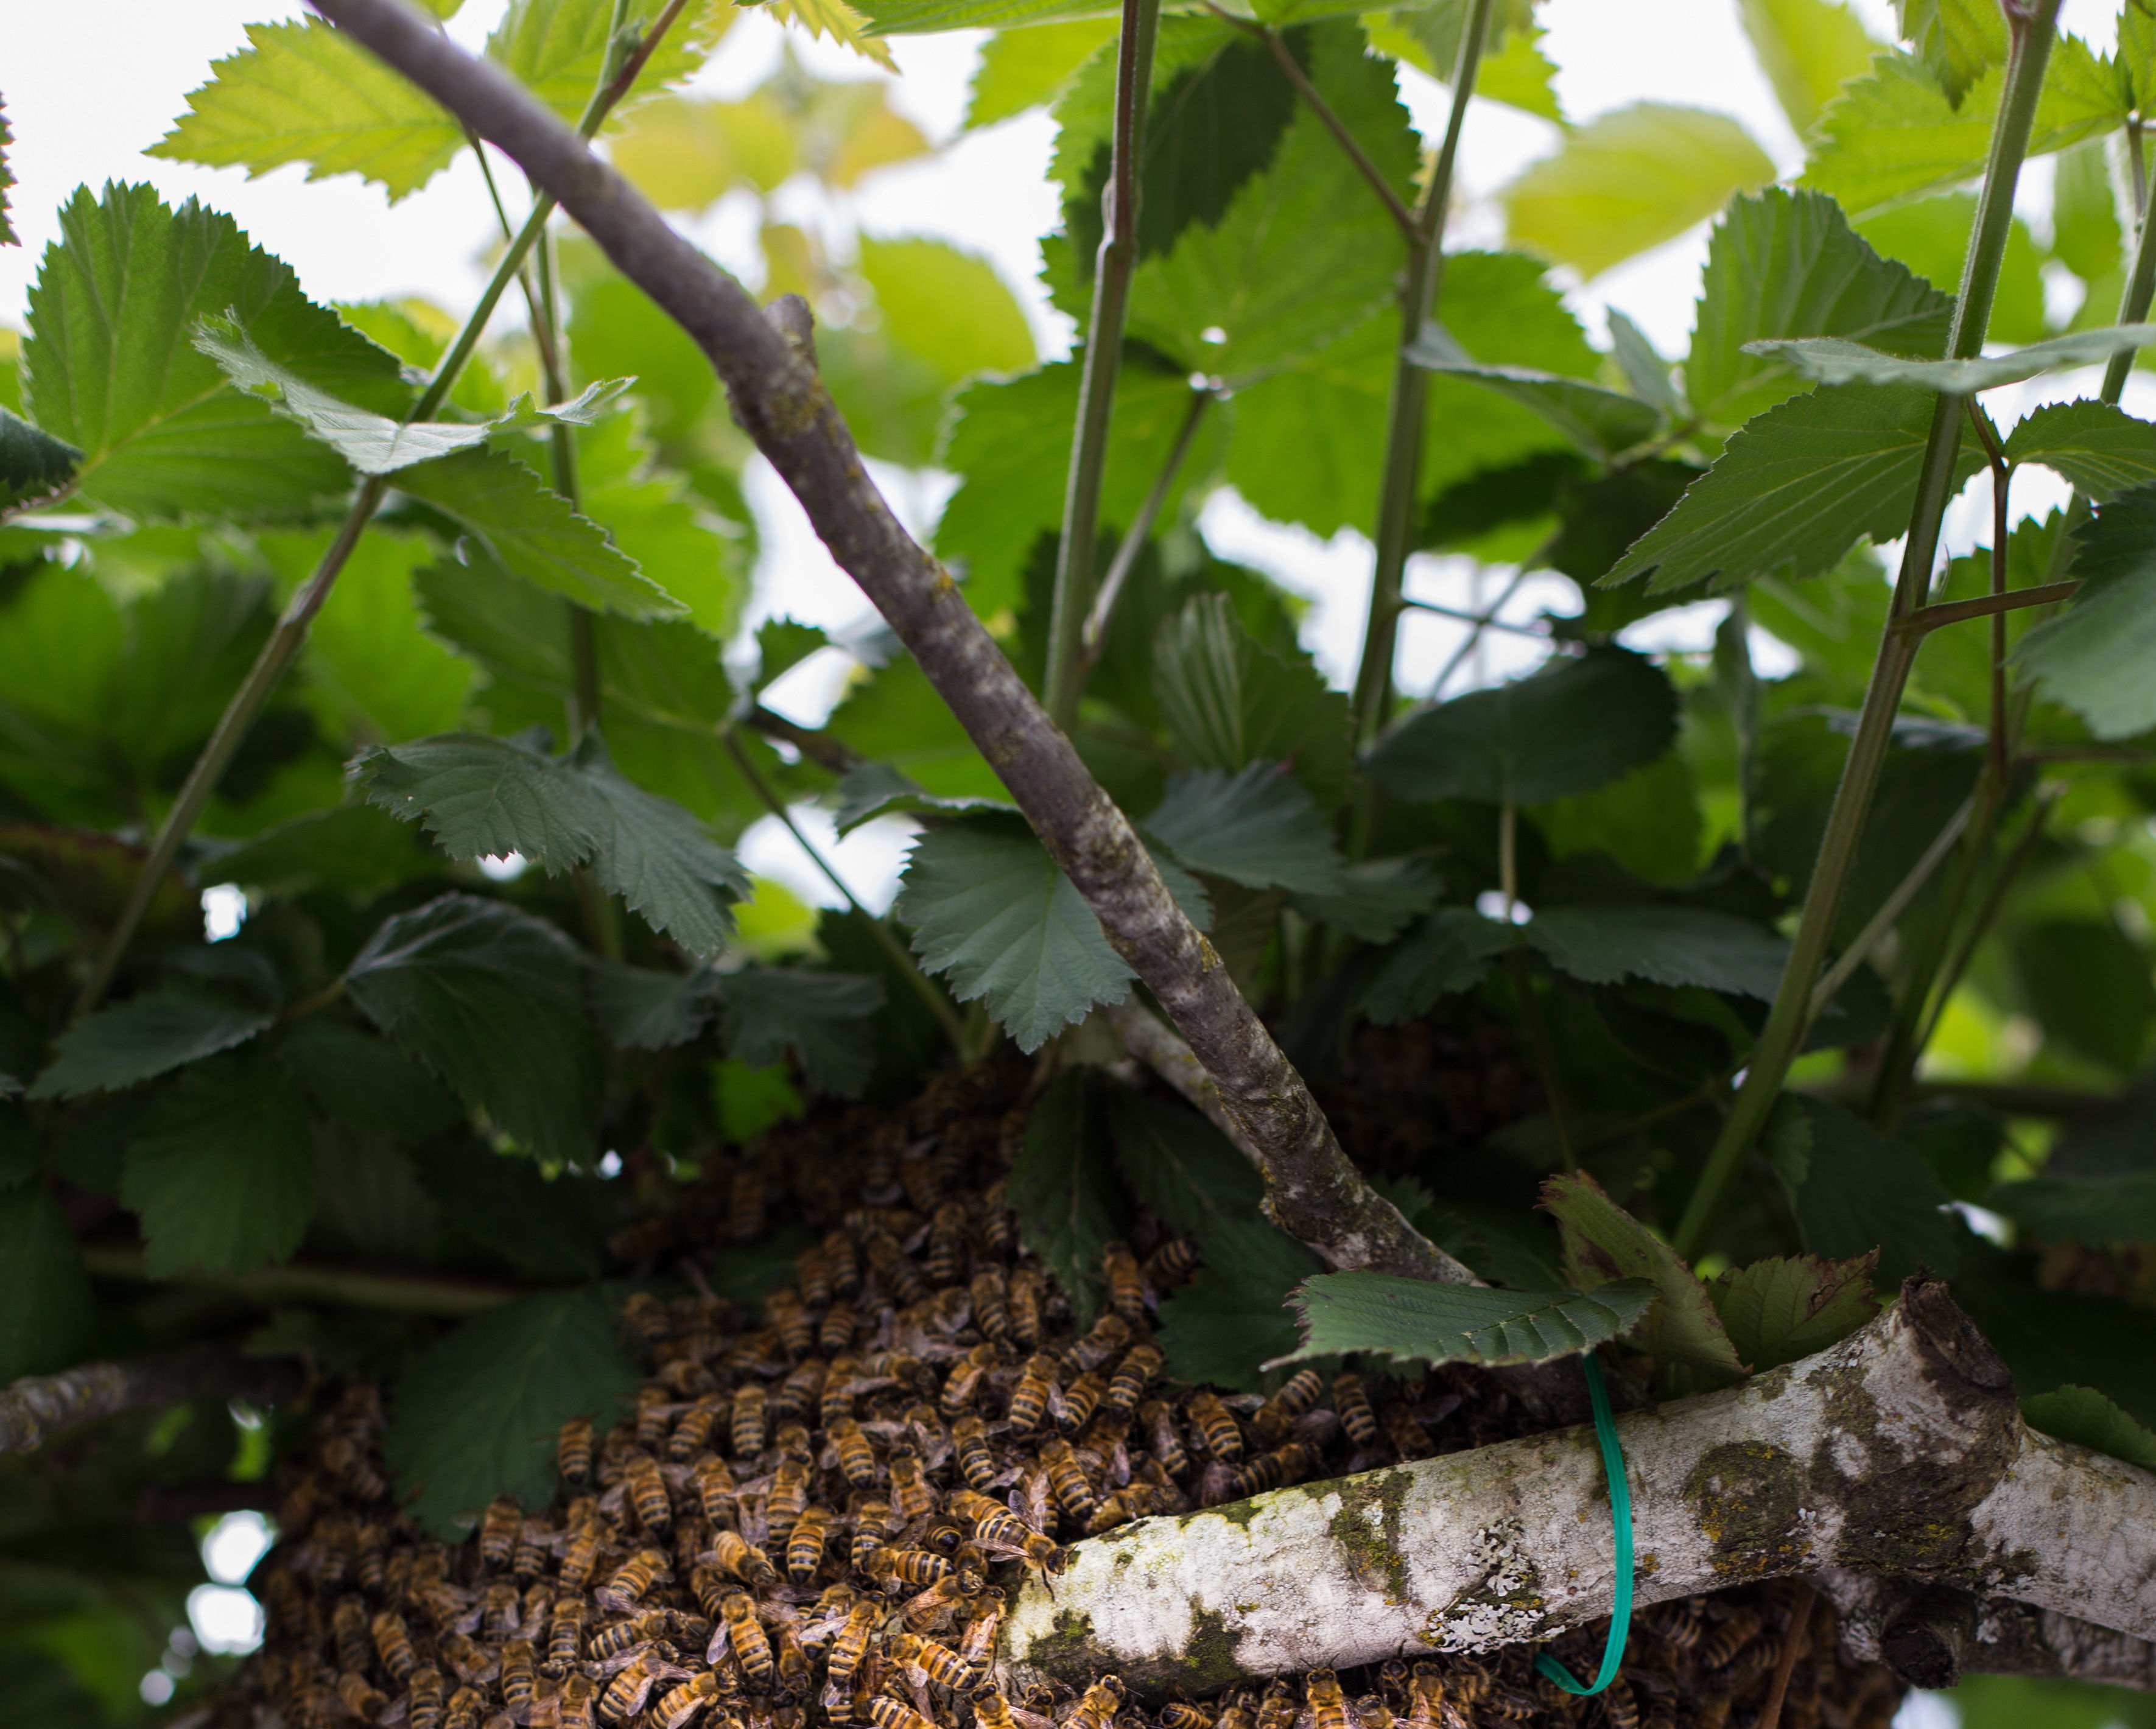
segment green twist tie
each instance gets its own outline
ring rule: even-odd
[[[1546,1651],[1537,1655],[1535,1670],[1570,1694],[1584,1696],[1599,1693],[1608,1687],[1619,1672],[1629,1633],[1635,1586],[1634,1531],[1625,1461],[1599,1365],[1591,1350],[1582,1357],[1610,1499],[1615,1550],[1615,1576],[1612,1615],[1599,1669],[1592,1685],[1582,1684],[1560,1660]]]

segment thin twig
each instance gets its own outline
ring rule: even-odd
[[[316,1303],[463,1318],[504,1306],[538,1288],[424,1269],[341,1265],[305,1258],[244,1273],[183,1273],[160,1276],[158,1281],[225,1292],[266,1306],[284,1303]],[[81,1245],[85,1267],[92,1276],[136,1282],[152,1282],[142,1248],[133,1244],[87,1242]]]
[[[0,1455],[33,1451],[57,1431],[125,1411],[169,1404],[188,1399],[244,1399],[252,1404],[281,1404],[300,1393],[307,1378],[300,1362],[290,1357],[255,1357],[205,1344],[122,1360],[84,1363],[54,1375],[25,1378],[0,1387]]]
[[[1207,408],[1214,399],[1211,390],[1194,389],[1186,416],[1167,459],[1119,546],[1083,628],[1081,648],[1083,675],[1089,674],[1102,648],[1112,613],[1131,572],[1147,542],[1168,493],[1191,447]]]
[[[788,745],[829,772],[841,776],[861,766],[868,760],[827,732],[804,727],[759,705],[751,706],[740,716],[738,723]]]
[[[1815,988],[1806,1023],[1815,1022],[1860,965],[1899,919],[1964,833],[1978,805],[1974,794],[1964,802],[1933,841]]]
[[[1816,1598],[1811,1586],[1799,1582],[1770,1688],[1753,1729],[1777,1729],[1794,1668],[1802,1653]]]
[[[1993,529],[1990,554],[1991,599],[2002,603],[2008,591],[2010,470],[1989,416],[1973,397],[1964,400],[1967,415],[1986,454],[1992,485]],[[2008,711],[2006,661],[2007,622],[2003,608],[1990,613],[1991,654],[1987,763],[1994,784],[2003,787],[2006,778]]]
[[[1469,623],[1480,628],[1491,628],[1546,641],[1550,634],[1547,630],[1532,624],[1516,623],[1502,619],[1487,612],[1478,613],[1410,596],[1404,596],[1403,607]]]
[[[2082,584],[2076,579],[1918,608],[1899,618],[1888,627],[1897,635],[1918,638],[1942,627],[1976,618],[1992,617],[2015,610],[2051,604],[2070,598]]]

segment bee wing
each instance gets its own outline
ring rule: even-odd
[[[584,1672],[595,1680],[608,1680],[653,1650],[653,1641],[646,1640],[626,1648],[608,1657],[583,1664]]]

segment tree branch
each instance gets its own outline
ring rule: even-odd
[[[161,1282],[222,1291],[258,1303],[312,1302],[458,1318],[478,1315],[530,1294],[533,1288],[429,1269],[406,1270],[390,1267],[338,1265],[306,1259],[242,1273],[184,1273],[166,1276]],[[144,1249],[136,1244],[89,1242],[81,1244],[85,1267],[93,1276],[148,1283]]]
[[[1979,618],[1997,617],[2012,610],[2053,603],[2071,598],[2082,585],[2077,579],[1919,608],[1889,627],[1904,635],[1921,636],[1943,626]]]
[[[250,1357],[218,1347],[196,1347],[120,1361],[85,1363],[52,1376],[25,1378],[0,1389],[0,1454],[33,1451],[55,1432],[128,1410],[161,1406],[196,1398],[244,1399],[262,1406],[283,1403],[297,1395],[305,1381],[304,1368],[294,1357]]]
[[[1916,1278],[1874,1322],[1829,1350],[1727,1389],[1620,1417],[1641,1569],[1635,1600],[1644,1604],[1829,1567],[1904,1578],[2018,1603],[2142,1641],[2156,1636],[2156,1475],[2026,1429],[2006,1367],[1940,1284]],[[1304,1485],[1176,1520],[1149,1520],[1075,1547],[1070,1567],[1052,1582],[1030,1578],[1011,1607],[1002,1656],[1011,1682],[1076,1680],[1076,1666],[1114,1668],[1133,1691],[1214,1692],[1230,1679],[1544,1639],[1609,1614],[1614,1582],[1609,1501],[1593,1431],[1576,1428],[1439,1457],[1322,1485]]]
[[[952,577],[906,533],[873,485],[848,429],[807,359],[767,321],[741,285],[672,231],[640,195],[506,74],[447,43],[403,0],[314,0],[316,8],[513,158],[701,348],[727,387],[737,418],[800,500],[822,540],[877,607],[1004,782],[1045,844],[1099,919],[1111,945],[1147,984],[1218,1086],[1223,1102],[1262,1155],[1270,1216],[1337,1268],[1369,1267],[1442,1279],[1452,1265],[1373,1191],[1349,1162],[1307,1087],[1230,979],[1218,955],[1178,908],[1132,829],[973,613]]]
[[[1962,1674],[1985,1673],[2060,1677],[2156,1691],[2156,1642],[2000,1596],[1980,1598],[1938,1587],[1912,1587],[1906,1581],[1828,1568],[1815,1578],[1815,1587],[1836,1603],[1841,1647],[1857,1662],[1886,1661],[1915,1685],[1953,1686]]]

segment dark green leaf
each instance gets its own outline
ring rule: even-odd
[[[1631,1331],[1656,1300],[1656,1286],[1645,1278],[1629,1278],[1599,1285],[1591,1295],[1572,1290],[1513,1291],[1455,1285],[1361,1270],[1317,1275],[1297,1288],[1293,1299],[1303,1343],[1276,1363],[1356,1353],[1435,1365],[1463,1361],[1483,1366],[1545,1362],[1586,1351]]]
[[[808,657],[831,645],[829,638],[820,626],[803,623],[788,617],[773,617],[758,626],[755,636],[758,659],[752,688],[761,691]]]
[[[886,762],[867,762],[850,770],[840,777],[837,789],[839,803],[833,818],[836,831],[842,838],[875,816],[892,812],[1014,810],[1005,801],[969,797],[942,798],[928,793],[901,772]]]
[[[848,1098],[860,1096],[875,1064],[873,1018],[886,1000],[881,980],[859,975],[762,967],[728,974],[717,982],[722,1034],[727,1054],[756,1067],[780,1060],[791,1049],[811,1087],[822,1093]]]
[[[1257,1392],[1266,1385],[1263,1365],[1296,1348],[1297,1336],[1287,1303],[1293,1289],[1323,1268],[1312,1250],[1259,1219],[1224,1221],[1208,1232],[1202,1244],[1204,1263],[1192,1283],[1171,1293],[1159,1307],[1158,1337],[1172,1376],[1179,1380]]]
[[[1772,1257],[1723,1273],[1708,1290],[1738,1356],[1756,1372],[1825,1350],[1866,1322],[1877,1311],[1869,1277],[1876,1257],[1868,1254],[1843,1262],[1815,1256]]]
[[[404,1147],[382,1135],[352,1132],[325,1124],[316,1130],[317,1192],[308,1235],[311,1244],[409,1265],[427,1260],[438,1244],[441,1213],[419,1183],[412,1157]]]
[[[1424,1013],[1441,998],[1474,988],[1484,976],[1492,958],[1512,946],[1512,928],[1461,907],[1439,910],[1386,956],[1363,992],[1358,1008],[1381,1025],[1397,1024]]]
[[[1761,339],[1831,336],[1861,341],[1891,352],[1930,356],[1943,349],[1953,301],[1901,264],[1881,258],[1854,232],[1834,201],[1815,192],[1774,187],[1732,201],[1711,240],[1693,341],[1686,364],[1686,387],[1696,411],[1716,427],[1738,426],[1801,387],[1784,368],[1747,350],[1746,345]]]
[[[1162,803],[1140,826],[1170,849],[1186,867],[1254,888],[1278,887],[1318,896],[1339,893],[1347,885],[1332,834],[1307,793],[1282,766],[1258,761],[1234,776],[1218,769],[1196,769],[1172,777]]]
[[[782,1225],[753,1244],[722,1247],[712,1257],[709,1277],[713,1293],[747,1309],[759,1307],[772,1292],[793,1283],[798,1277],[796,1255],[815,1240],[808,1231],[796,1222]]]
[[[1648,403],[1583,381],[1527,368],[1486,364],[1475,360],[1440,323],[1426,326],[1419,341],[1404,351],[1409,361],[1433,371],[1471,379],[1523,407],[1548,423],[1590,459],[1606,463],[1650,437],[1662,421],[1661,411]]]
[[[2108,360],[2113,354],[2147,346],[2156,341],[2156,326],[2134,324],[2073,332],[2000,355],[1959,359],[1925,359],[1890,354],[1840,336],[1747,342],[1745,351],[1784,362],[1802,377],[1829,385],[1861,383],[1887,386],[1912,386],[1934,392],[1968,395],[2018,382],[2048,371]]]
[[[190,1271],[243,1272],[288,1258],[298,1248],[312,1209],[316,1184],[316,1156],[303,1094],[296,1080],[272,1058],[234,1058],[189,1070],[151,1109],[126,1149],[120,1198],[141,1218],[148,1274],[158,1279]]]
[[[1341,889],[1327,895],[1296,894],[1291,905],[1303,917],[1332,926],[1362,941],[1389,944],[1418,917],[1431,910],[1443,887],[1435,872],[1419,857],[1365,860],[1346,867]]]
[[[1736,1378],[1743,1368],[1705,1288],[1681,1259],[1643,1224],[1618,1207],[1591,1176],[1582,1173],[1549,1177],[1544,1183],[1543,1205],[1558,1219],[1563,1229],[1567,1274],[1578,1288],[1591,1295],[1612,1280],[1644,1279],[1652,1283],[1657,1300],[1640,1334],[1640,1343],[1663,1364],[1684,1364],[1711,1378]]]
[[[1650,593],[1670,593],[1705,582],[1718,591],[1763,577],[1816,576],[1831,569],[1861,536],[1884,541],[1906,531],[1937,397],[1912,387],[1854,385],[1820,390],[1780,403],[1738,430],[1709,471],[1691,484],[1672,512],[1632,547],[1602,582],[1611,586],[1649,575]],[[1957,486],[1979,464],[1965,434],[1954,474]]]
[[[2103,1393],[2143,1424],[2156,1426],[2156,1331],[2145,1325],[2146,1309],[2118,1298],[2046,1290],[2035,1285],[2028,1263],[2016,1265],[1979,1240],[1969,1247],[1970,1268],[1953,1281],[1953,1295],[2009,1364],[2017,1390],[2025,1399],[2070,1384],[2092,1387]]]
[[[316,1014],[298,1021],[279,1040],[278,1053],[326,1117],[362,1131],[416,1142],[429,1139],[460,1121],[464,1114],[456,1100],[434,1076],[383,1039],[346,1023]]]
[[[1045,1265],[1070,1298],[1081,1326],[1090,1326],[1102,1297],[1101,1255],[1106,1244],[1125,1235],[1130,1221],[1128,1203],[1115,1177],[1101,1090],[1108,1084],[1086,1070],[1070,1070],[1059,1076],[1034,1106],[1008,1178],[1007,1198],[1018,1219],[1022,1241]]]
[[[1381,740],[1369,760],[1370,772],[1381,786],[1399,797],[1420,801],[1460,798],[1495,804],[1532,804],[1593,791],[1661,755],[1675,737],[1677,700],[1667,679],[1652,663],[1620,649],[1607,648],[1554,660],[1535,675],[1455,699],[1411,717]]]
[[[697,1036],[715,1010],[717,992],[712,975],[701,972],[685,974],[602,961],[592,968],[591,993],[594,1018],[608,1042],[619,1047],[656,1050],[685,1044]]]
[[[2122,1074],[2138,1069],[2156,1020],[2156,980],[2152,980],[2149,952],[2108,917],[2036,920],[2014,933],[2010,949],[2014,973],[2030,1010],[2050,1039]]]
[[[2104,1394],[2088,1388],[2067,1384],[2049,1393],[2022,1399],[2022,1416],[2030,1427],[2045,1434],[2136,1465],[2145,1470],[2156,1471],[2156,1433],[2136,1420]]]
[[[2087,585],[2066,612],[2031,629],[2014,654],[2015,662],[2040,683],[2045,695],[2075,711],[2100,740],[2128,737],[2156,726],[2156,682],[2145,675],[2156,652],[2156,559],[2148,550],[2156,543],[2156,485],[2136,487],[2098,507],[2094,519],[2076,531],[2071,572]]]
[[[501,903],[452,893],[385,921],[353,962],[347,976],[350,996],[367,1017],[504,1132],[548,1162],[566,1163],[590,1157],[600,1097],[599,1054],[584,1008],[581,952],[553,926]]]
[[[498,1154],[465,1140],[452,1140],[431,1148],[416,1160],[419,1183],[451,1228],[477,1242],[510,1270],[536,1280],[565,1281],[593,1277],[606,1265],[605,1240],[617,1208],[616,1191],[603,1180],[564,1173],[549,1179],[528,1159]]]
[[[642,788],[615,769],[597,734],[591,734],[579,747],[573,760],[605,810],[609,821],[593,857],[593,870],[602,886],[692,954],[710,957],[723,948],[734,927],[728,904],[749,894],[748,877],[732,853],[719,845],[702,823],[681,806]]]
[[[39,1182],[0,1191],[0,1383],[61,1368],[75,1359],[87,1342],[95,1305],[74,1232],[53,1193]]]
[[[1204,1238],[1223,1225],[1259,1219],[1264,1185],[1256,1170],[1214,1124],[1193,1109],[1120,1087],[1106,1090],[1106,1120],[1118,1168],[1132,1192],[1172,1234]]]
[[[1793,1184],[1799,1229],[1805,1248],[1815,1254],[1846,1260],[1876,1250],[1881,1278],[1897,1281],[1922,1265],[1936,1275],[1951,1276],[1960,1263],[1960,1240],[1945,1211],[1948,1198],[1927,1167],[1907,1147],[1881,1136],[1853,1114],[1825,1100],[1788,1095],[1769,1126],[1767,1142],[1778,1167]]]
[[[581,1290],[531,1295],[469,1322],[412,1358],[394,1389],[383,1449],[403,1491],[415,1497],[412,1514],[438,1538],[454,1540],[495,1495],[510,1494],[532,1508],[550,1501],[555,1488],[554,1443],[561,1424],[572,1417],[588,1417],[603,1431],[625,1406],[640,1378],[618,1342],[613,1306],[596,1290]]]
[[[275,1017],[257,1007],[200,995],[157,990],[98,1012],[68,1029],[57,1040],[55,1058],[30,1089],[33,1098],[70,1098],[126,1087],[247,1042],[272,1024]]]
[[[1524,935],[1561,971],[1589,983],[1609,984],[1630,977],[1671,986],[1695,986],[1772,1002],[1779,988],[1789,950],[1787,941],[1744,920],[1700,908],[1673,906],[1623,905],[1555,906],[1538,913],[1524,928]]]
[[[2035,462],[2049,467],[2097,500],[2107,500],[2128,489],[2156,480],[2156,426],[2128,414],[2114,405],[2094,399],[2040,406],[2014,427],[2003,449],[2009,463]]]
[[[2074,1241],[2094,1244],[2156,1241],[2156,1170],[2090,1176],[2064,1176],[2048,1173],[1994,1188],[1985,1203],[2015,1220],[2038,1240],[2047,1243]]]
[[[71,477],[82,453],[0,407],[0,510],[7,510],[60,490]],[[0,222],[4,222],[4,203],[0,202]]]
[[[249,887],[292,894],[327,887],[368,896],[398,884],[441,874],[441,858],[413,831],[369,805],[357,803],[307,813],[270,827],[216,859],[209,875]]]

